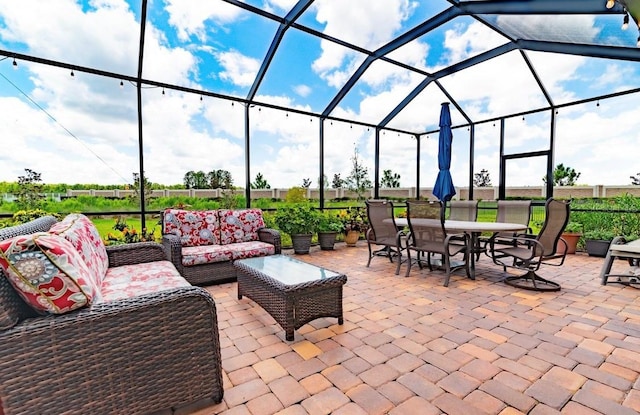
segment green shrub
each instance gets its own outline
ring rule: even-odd
[[[319,232],[344,232],[344,225],[342,220],[339,216],[335,211],[328,210],[321,213],[319,219],[317,230]]]
[[[319,222],[320,216],[319,212],[314,209],[308,204],[294,204],[290,205],[284,206],[277,210],[274,217],[276,226],[281,232],[289,235],[314,233],[316,230]]]

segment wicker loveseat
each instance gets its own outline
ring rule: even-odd
[[[182,276],[192,284],[214,283],[236,279],[236,270],[233,266],[233,261],[237,259],[278,254],[281,254],[281,236],[278,230],[265,227],[262,211],[258,209],[186,210],[169,208],[162,213],[162,243],[166,254]]]
[[[28,262],[35,253],[19,257],[11,250],[23,237],[45,242],[60,223],[49,215],[26,224],[0,229],[0,260],[12,265],[0,274],[0,414],[143,414],[182,405],[206,398],[219,402],[223,396],[221,360],[216,309],[212,297],[202,288],[190,286],[165,258],[161,244],[143,243],[106,247],[108,266],[105,272],[103,286],[108,284],[108,279],[119,278],[103,295],[97,292],[91,303],[72,310],[59,309],[60,314],[36,311],[23,291],[20,296],[13,283],[15,275],[34,276],[34,270],[42,271],[43,281],[47,280],[48,269],[39,269]],[[165,277],[171,282],[153,293],[153,288]],[[140,277],[143,272],[156,272],[150,281]],[[68,266],[71,262],[60,265],[55,256],[51,261],[58,266]],[[47,257],[52,251],[43,250],[39,253]],[[79,241],[71,234],[70,243]],[[147,293],[135,295],[137,289]],[[20,266],[21,258],[28,264]]]

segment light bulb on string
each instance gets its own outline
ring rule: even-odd
[[[123,80],[120,80],[119,86],[122,90],[124,86]]]
[[[73,77],[75,76],[74,73],[73,69],[71,69],[70,76]]]
[[[12,64],[13,65],[13,69],[16,70],[18,69],[18,65],[16,60],[14,56]]]
[[[606,4],[606,8],[609,9],[613,8],[615,4],[615,0],[608,0]]]
[[[629,25],[629,15],[627,14],[625,14],[623,19],[623,23],[621,27],[622,30],[627,30]],[[626,10],[625,11],[626,13]]]

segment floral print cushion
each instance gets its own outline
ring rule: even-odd
[[[106,248],[97,229],[91,220],[83,214],[68,214],[62,221],[57,223],[52,226],[49,232],[63,237],[71,243],[77,250],[89,269],[98,287],[100,286],[108,268],[108,258]]]
[[[250,241],[252,242],[239,243],[233,245],[233,260],[247,258],[264,256],[271,255],[275,255],[275,246],[271,244],[259,241]]]
[[[258,234],[259,229],[265,227],[261,209],[251,209],[235,210],[219,209],[220,227],[220,237],[222,245],[233,243],[256,241],[259,239]]]
[[[218,212],[214,210],[212,211],[191,211],[176,209],[165,209],[163,217],[163,234],[173,234],[179,236],[182,245],[187,247],[194,246],[220,244],[220,232],[218,220]]]
[[[182,248],[182,264],[185,266],[189,266],[221,262],[233,260],[233,253],[231,249],[224,245],[207,245],[209,246],[187,247]]]
[[[42,232],[28,235],[17,236],[0,242],[0,264],[9,280],[15,289],[28,304],[37,311],[43,313],[62,314],[88,305],[94,300],[98,300],[100,296],[99,289],[81,255],[69,241],[61,236]]]
[[[137,264],[109,268],[101,288],[102,297],[100,302],[108,302],[157,292],[174,288],[187,287],[191,285],[177,271],[171,262],[167,261],[158,261],[154,262]]]

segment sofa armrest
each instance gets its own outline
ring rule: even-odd
[[[264,242],[269,243],[275,246],[275,254],[281,254],[281,236],[279,231],[275,229],[269,228],[262,228],[258,230],[258,236],[260,241]]]
[[[0,363],[0,392],[4,413],[21,413],[27,407],[30,413],[73,413],[77,412],[138,414],[152,412],[206,398],[219,402],[223,395],[220,347],[215,304],[208,291],[198,287],[185,287],[96,305],[89,308],[61,315],[50,315],[25,320],[11,329],[0,332],[0,350],[4,351]]]
[[[181,275],[183,275],[182,254],[182,245],[179,237],[175,235],[171,234],[166,234],[162,236],[162,245],[164,253],[166,257],[176,268]]]
[[[106,247],[109,263],[109,267],[113,267],[166,260],[167,259],[163,250],[162,245],[154,242],[141,242],[135,243],[108,246]]]

